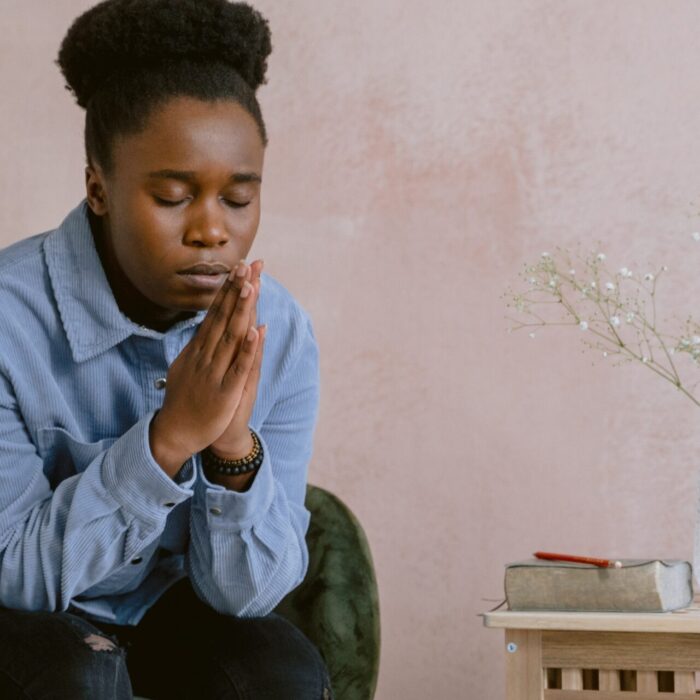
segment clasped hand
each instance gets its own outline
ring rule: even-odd
[[[207,447],[223,458],[236,459],[246,456],[252,449],[253,445],[248,426],[257,394],[263,355],[266,326],[257,326],[256,304],[259,294],[263,261],[258,260],[250,265],[240,262],[219,290],[198,330],[169,368],[163,405],[153,421],[152,436],[166,445],[169,452],[180,455],[183,462],[193,454]]]

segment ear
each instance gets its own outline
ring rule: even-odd
[[[88,204],[95,215],[100,216],[104,216],[108,211],[108,204],[107,200],[104,175],[100,167],[95,165],[90,164],[85,168],[86,184],[86,195]]]

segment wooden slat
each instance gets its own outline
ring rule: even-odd
[[[512,643],[517,645],[517,649],[514,653],[506,652],[506,700],[542,700],[544,680],[544,672],[541,657],[541,635],[540,631],[522,630],[506,630],[505,640],[507,645]]]
[[[516,612],[505,610],[494,611],[482,615],[485,627],[493,628],[533,629],[548,630],[593,630],[623,632],[678,633],[700,633],[700,604],[696,603],[693,607],[669,613],[594,613],[572,612]]]
[[[676,694],[685,693],[695,693],[696,688],[695,681],[695,672],[676,672],[674,675],[674,691]]]
[[[656,671],[642,670],[637,670],[637,692],[656,693],[658,692],[658,676]]]
[[[559,690],[553,689],[544,691],[544,700],[627,700],[628,696],[630,700],[663,700],[667,698],[674,700],[698,700],[697,694],[686,694],[634,693],[595,691],[591,691]]]
[[[545,667],[596,668],[604,670],[635,669],[642,671],[654,671],[661,669],[672,671],[693,671],[700,668],[700,635],[684,634],[658,634],[575,631],[543,631],[542,636],[542,662]]]
[[[599,690],[604,691],[620,691],[620,676],[618,670],[599,670]]]
[[[575,690],[583,690],[583,674],[581,669],[562,668],[562,689]]]

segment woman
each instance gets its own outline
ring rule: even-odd
[[[0,252],[0,682],[1,698],[129,698],[133,692],[155,698],[331,698],[327,674],[319,653],[296,628],[270,611],[303,579],[307,566],[305,484],[318,403],[318,352],[308,316],[280,284],[262,272],[263,261],[245,262],[258,228],[266,131],[255,93],[264,78],[271,45],[267,22],[248,5],[220,0],[106,0],[78,17],[64,39],[57,59],[69,87],[86,113],[86,197],[56,230],[26,238]]]

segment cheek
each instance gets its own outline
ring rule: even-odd
[[[132,282],[139,286],[158,277],[164,270],[162,262],[167,259],[169,249],[166,236],[162,234],[162,229],[152,220],[139,217],[123,222],[114,239],[114,247],[117,258],[120,265]]]
[[[254,204],[242,210],[242,214],[236,223],[236,234],[250,246],[256,236],[260,220],[260,208],[259,203]]]

